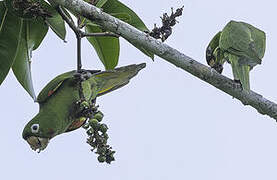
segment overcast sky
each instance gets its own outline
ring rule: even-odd
[[[86,132],[82,129],[55,137],[50,143],[45,151],[38,154],[31,150],[26,142],[22,139],[21,134],[25,125],[38,111],[38,107],[15,79],[11,71],[0,88],[2,121],[0,133],[1,146],[0,151],[0,179],[39,179],[43,180],[56,179],[95,179],[126,180],[175,180],[179,179],[200,180],[262,180],[276,180],[277,153],[277,123],[272,119],[259,113],[253,108],[244,106],[237,100],[165,61],[156,56],[155,63],[121,38],[120,65],[147,62],[147,67],[126,86],[102,97],[97,101],[105,115],[104,121],[109,125],[109,142],[116,151],[115,160],[111,165],[99,164],[94,153],[90,152],[90,148],[86,141]],[[195,59],[200,62],[206,64],[205,58],[205,49],[211,38],[231,20],[237,20],[249,23],[265,31],[267,36],[267,49],[262,65],[255,67],[251,74],[251,89],[263,95],[273,101],[277,102],[277,87],[276,83],[277,51],[276,1],[270,0],[259,1],[247,0],[234,0],[230,1],[214,0],[147,0],[136,1],[128,0],[121,0],[139,14],[150,29],[154,23],[160,24],[160,17],[163,12],[170,12],[170,7],[178,8],[185,5],[184,15],[179,19],[180,23],[175,26],[173,34],[166,43]],[[73,34],[69,29],[66,44],[61,41],[50,31],[39,49],[34,52],[32,68],[35,90],[37,94],[48,82],[57,75],[75,68],[76,64],[75,39]],[[91,69],[104,69],[93,49],[87,42],[83,41],[83,54],[84,68]],[[223,74],[232,78],[230,65],[226,64]]]

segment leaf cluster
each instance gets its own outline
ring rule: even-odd
[[[36,99],[35,91],[34,91],[31,73],[32,52],[36,50],[41,44],[48,32],[49,28],[62,40],[65,42],[66,34],[65,22],[62,16],[58,12],[55,6],[44,0],[7,0],[3,1],[0,1],[0,86],[11,68],[18,81],[34,100]],[[120,51],[120,43],[119,37],[109,36],[91,36],[86,38],[93,47],[106,70],[114,69],[118,63]],[[135,12],[118,0],[94,0],[88,2],[103,10],[105,12],[126,22],[140,30],[149,32],[149,30]],[[68,18],[71,19],[78,18],[78,27],[80,30],[84,29],[85,33],[102,33],[107,31],[94,22],[83,17],[62,7],[63,10]],[[133,45],[152,59],[154,58],[154,54],[134,44]]]

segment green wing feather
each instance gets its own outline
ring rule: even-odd
[[[74,70],[62,74],[58,76],[49,82],[42,90],[39,94],[36,101],[40,103],[43,102],[49,98],[53,93],[57,91],[60,86],[62,85],[65,80],[71,78],[76,71]]]
[[[220,48],[223,49],[228,52],[238,56],[242,56],[246,58],[244,63],[249,65],[252,67],[258,64],[261,64],[261,57],[257,54],[258,48],[256,44],[259,44],[259,47],[264,45],[258,43],[254,43],[260,41],[260,30],[246,23],[233,21],[230,21],[224,28],[222,32],[219,44]],[[264,37],[264,41],[265,43],[265,39]],[[258,34],[256,33],[259,32]]]
[[[100,96],[114,90],[119,88],[127,84],[131,78],[135,76],[141,69],[145,67],[145,63],[141,63],[143,64],[135,65],[131,65],[118,68],[108,71],[104,71],[97,73],[93,74],[92,77],[82,83],[83,91],[84,91],[84,95],[86,99],[92,94],[94,94],[94,99],[96,96]],[[48,83],[39,94],[37,98],[37,102],[41,103],[48,99],[52,94],[56,92],[63,83],[66,80],[73,77],[73,76],[76,71],[75,70],[73,71],[67,72],[60,75],[55,78]]]
[[[97,84],[96,85],[97,96],[100,96],[117,89],[127,84],[130,80],[133,77],[142,69],[147,65],[144,63],[136,65],[135,64],[122,67],[114,69],[114,70],[105,71],[94,74],[89,80],[90,82],[95,81],[93,84]]]
[[[253,40],[252,48],[251,46],[250,48],[255,52],[259,59],[262,59],[264,57],[266,45],[266,36],[265,32],[247,23],[241,22],[243,24],[249,28],[251,32],[251,37]]]

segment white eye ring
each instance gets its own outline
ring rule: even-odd
[[[31,132],[34,133],[38,133],[39,131],[39,124],[33,124],[31,127]]]

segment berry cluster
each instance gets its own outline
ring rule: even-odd
[[[163,14],[163,17],[161,17],[162,21],[162,27],[157,27],[155,23],[153,30],[148,34],[151,36],[155,38],[156,39],[161,39],[163,43],[172,33],[172,28],[177,22],[176,18],[182,15],[182,12],[184,7],[180,8],[178,8],[174,14],[173,9],[172,7],[172,12],[170,16],[166,13]]]
[[[11,10],[17,14],[15,15],[17,15],[23,18],[36,18],[38,17],[49,18],[53,16],[46,10],[46,8],[41,5],[40,1],[30,0],[10,0],[8,1],[7,2],[8,8],[12,8]]]
[[[102,121],[103,117],[103,113],[100,111],[96,111],[92,117],[83,125],[83,128],[87,130],[87,136],[88,134],[87,143],[92,147],[92,151],[96,150],[95,153],[99,155],[97,160],[101,163],[105,162],[110,164],[111,162],[115,160],[114,156],[115,151],[112,151],[112,147],[106,143],[109,137],[107,133],[108,127],[105,123],[99,123]]]

